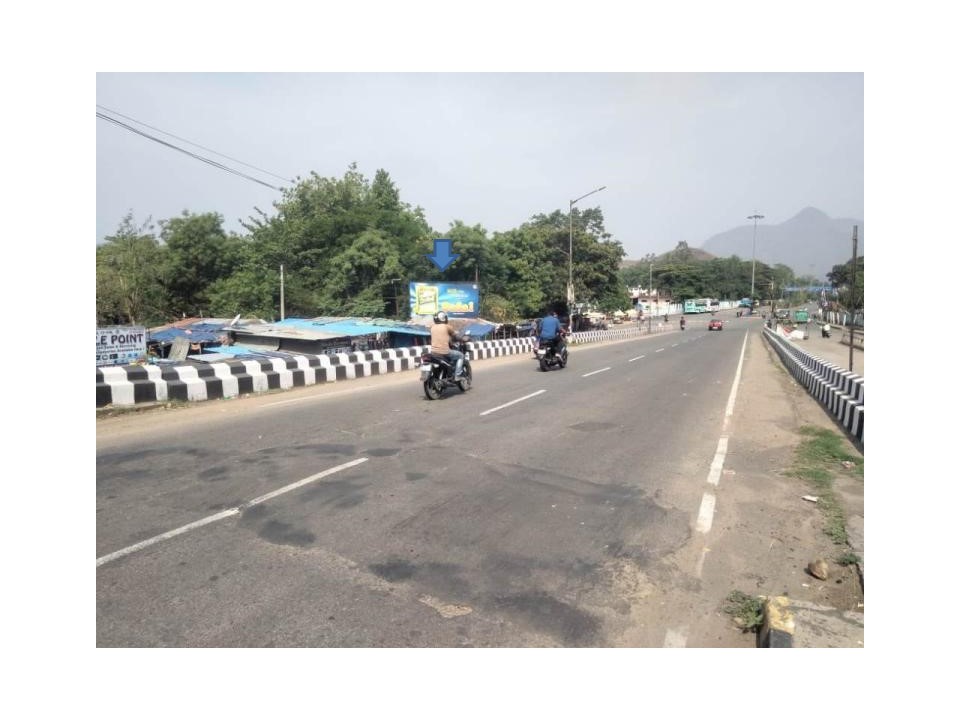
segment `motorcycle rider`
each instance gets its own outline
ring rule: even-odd
[[[685,330],[686,321],[685,317],[681,317],[680,322],[680,326],[681,330]]]
[[[829,323],[825,323],[822,327],[822,338],[829,338],[831,330]]]
[[[559,356],[562,352],[564,347],[563,338],[564,334],[556,311],[552,310],[541,320],[539,339],[541,347],[548,342],[554,344],[555,348],[555,354]]]
[[[451,342],[460,342],[463,338],[448,324],[449,320],[446,312],[440,311],[433,316],[434,324],[430,329],[431,339],[431,354],[448,358],[455,362],[455,378],[462,374],[464,356],[462,352],[452,347]]]

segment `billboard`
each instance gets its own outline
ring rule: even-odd
[[[146,354],[146,328],[139,326],[109,326],[96,328],[96,346],[97,366],[121,365],[135,362]]]
[[[431,317],[437,312],[442,310],[452,318],[479,318],[480,296],[478,283],[462,282],[444,283],[436,282],[409,282],[409,299],[411,315],[413,319]]]

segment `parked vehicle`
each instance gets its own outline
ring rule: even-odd
[[[717,330],[723,330],[723,320],[716,318],[712,318],[709,322],[707,327],[708,331]]]
[[[438,399],[448,387],[458,386],[462,392],[466,392],[472,387],[472,372],[466,342],[459,342],[458,348],[464,355],[462,375],[458,378],[454,378],[455,362],[451,362],[446,356],[437,356],[430,353],[423,354],[420,358],[420,377],[426,397],[431,400]]]
[[[557,340],[552,340],[542,341],[536,352],[539,363],[540,370],[544,372],[554,368],[563,368],[567,365],[568,353],[565,343],[559,355],[556,351]]]

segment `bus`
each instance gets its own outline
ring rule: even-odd
[[[710,298],[699,298],[699,299],[684,300],[684,314],[697,313],[695,314],[710,312]]]

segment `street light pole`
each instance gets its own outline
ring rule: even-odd
[[[648,315],[648,334],[652,333],[652,271],[653,264],[651,259],[649,267],[648,297],[650,302],[650,312]],[[659,297],[658,299],[658,308],[659,306]]]
[[[754,220],[753,246],[752,263],[751,288],[750,298],[751,302],[751,313],[754,310],[753,305],[754,298],[755,276],[756,252],[756,243],[757,221],[764,218],[764,216],[757,213],[746,218]]]
[[[580,200],[588,196],[605,189],[605,185],[575,199],[569,201],[569,244],[568,267],[568,279],[567,296],[568,310],[570,317],[570,332],[573,331],[572,323],[573,309],[575,298],[573,283],[572,266],[573,221],[572,216],[573,205]]]

